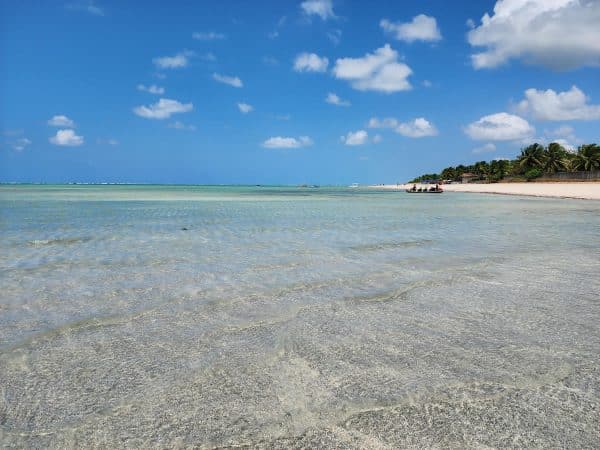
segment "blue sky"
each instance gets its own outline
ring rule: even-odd
[[[0,182],[131,182],[225,184],[333,184],[397,182],[455,164],[515,156],[526,143],[559,141],[571,149],[583,143],[600,141],[600,2],[596,0],[546,0],[361,2],[345,0],[132,2],[100,0],[2,2],[0,14]]]

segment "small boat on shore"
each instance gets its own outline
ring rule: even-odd
[[[435,190],[420,189],[414,190],[410,189],[406,189],[406,192],[409,193],[413,194],[416,193],[424,193],[435,194],[439,194],[444,192],[443,189],[433,189]]]
[[[428,188],[427,187],[423,187],[417,188],[415,183],[412,188],[406,190],[407,193],[435,193],[437,194],[445,192],[442,189],[437,183],[434,188],[433,186]]]

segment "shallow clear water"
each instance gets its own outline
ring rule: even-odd
[[[217,446],[363,448],[436,447],[594,447],[600,439],[600,202],[450,193],[422,196],[360,189],[160,186],[1,186],[0,201],[0,446],[35,447],[136,447]]]

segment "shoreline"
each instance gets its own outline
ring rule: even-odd
[[[600,200],[600,183],[594,182],[525,182],[523,183],[501,183],[479,184],[475,183],[463,184],[447,184],[441,185],[445,192],[450,192],[483,193],[487,194],[510,195],[552,198],[594,200]],[[370,186],[371,188],[397,190],[404,190],[412,187],[412,182],[407,184],[391,185]],[[417,188],[431,185],[422,185],[417,183]]]

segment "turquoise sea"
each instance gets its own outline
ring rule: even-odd
[[[74,186],[0,185],[0,448],[166,448],[247,446],[253,448],[559,447],[592,448],[600,442],[600,202],[470,194],[417,195],[363,188],[148,186]]]

